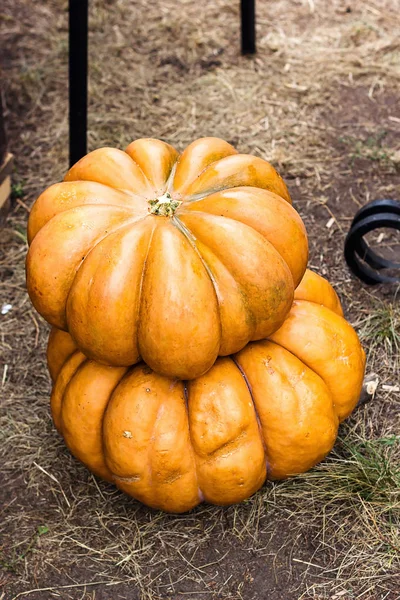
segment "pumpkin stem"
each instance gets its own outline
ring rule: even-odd
[[[169,192],[165,192],[162,196],[148,201],[149,205],[149,213],[161,216],[173,216],[176,210],[182,202],[172,198]]]

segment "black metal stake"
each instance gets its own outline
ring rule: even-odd
[[[242,54],[254,54],[256,51],[256,41],[255,18],[255,0],[241,0],[241,38]]]
[[[74,164],[87,153],[87,106],[88,84],[87,80],[88,68],[88,0],[69,0],[69,135],[70,167]]]
[[[364,238],[369,232],[383,228],[387,228],[400,231],[400,202],[392,199],[383,199],[370,202],[362,207],[356,214],[346,237],[344,253],[347,264],[356,276],[367,284],[374,285],[380,283],[400,283],[400,263],[389,260],[379,255],[370,247]],[[393,276],[385,274],[385,269],[396,272]]]

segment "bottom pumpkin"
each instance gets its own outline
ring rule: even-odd
[[[344,319],[337,295],[327,281],[308,270],[296,292],[292,309],[282,327],[267,340],[251,343],[234,356],[220,358],[204,376],[185,382],[158,375],[143,363],[129,368],[108,367],[88,359],[79,351],[68,333],[53,329],[48,344],[48,365],[54,384],[50,401],[54,422],[71,452],[95,474],[114,483],[122,490],[149,506],[171,512],[188,511],[202,501],[220,505],[229,505],[246,499],[262,486],[266,479],[281,479],[307,471],[326,456],[335,442],[339,422],[349,415],[358,401],[364,375],[365,355],[354,330]]]

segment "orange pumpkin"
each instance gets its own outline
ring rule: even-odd
[[[250,343],[238,353],[228,358],[219,358],[205,375],[187,382],[158,375],[143,363],[129,368],[105,366],[88,359],[77,350],[68,333],[52,329],[48,347],[48,364],[54,384],[51,400],[53,419],[71,452],[93,472],[149,506],[171,512],[185,512],[203,501],[220,505],[236,503],[248,497],[261,487],[265,479],[281,479],[306,471],[326,456],[335,442],[339,422],[348,416],[356,405],[362,385],[365,357],[356,333],[341,315],[340,304],[334,291],[322,278],[306,271],[305,281],[300,288],[302,299],[295,300],[289,315],[280,329],[267,340]]]
[[[67,174],[63,183],[54,184],[38,198],[31,211],[28,227],[27,288],[35,308],[51,325],[69,332],[78,346],[88,357],[108,365],[129,366],[143,359],[155,372],[182,379],[193,379],[207,371],[219,355],[224,356],[237,352],[251,340],[263,339],[278,329],[290,309],[294,291],[305,271],[308,251],[305,228],[298,214],[293,208],[284,182],[271,165],[260,158],[240,154],[229,144],[217,138],[204,138],[193,143],[180,155],[169,144],[153,139],[140,139],[130,144],[125,152],[110,148],[98,149],[81,159]]]

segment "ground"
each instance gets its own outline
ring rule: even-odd
[[[373,401],[360,406],[344,425],[332,455],[308,474],[283,483],[270,483],[244,504],[224,509],[203,505],[186,515],[169,516],[146,508],[92,476],[69,455],[52,424],[49,409],[50,382],[44,362],[48,327],[31,308],[23,282],[28,208],[46,186],[61,179],[68,165],[67,78],[67,2],[63,0],[4,0],[0,11],[2,84],[11,149],[16,157],[13,189],[14,207],[0,232],[0,305],[11,304],[13,309],[0,317],[1,452],[1,502],[0,599],[173,600],[180,598],[245,600],[394,600],[399,598],[399,402],[400,320],[396,286],[366,287],[349,274],[343,259],[343,241],[354,212],[369,200],[385,197],[400,198],[400,132],[398,10],[397,0],[281,0],[258,2],[258,53],[252,57],[239,56],[239,3],[223,0],[91,1],[89,149],[109,144],[122,148],[131,140],[145,136],[160,137],[181,149],[198,136],[215,135],[227,139],[241,151],[254,153],[271,161],[283,175],[310,234],[310,266],[330,279],[341,297],[347,316],[360,334],[368,354],[367,373],[377,373],[380,381]],[[387,234],[381,243],[388,254],[399,250],[399,240]]]

